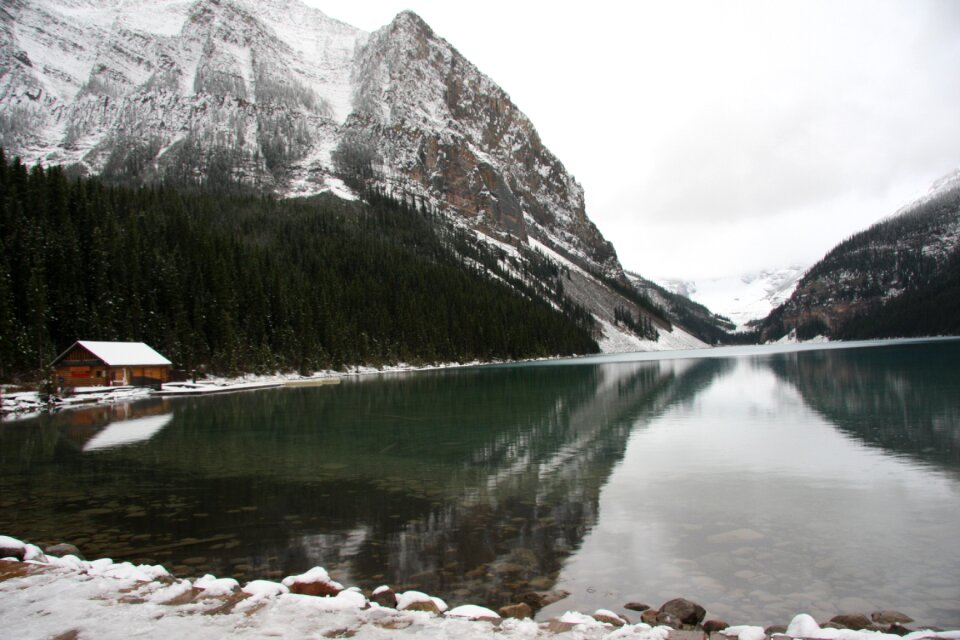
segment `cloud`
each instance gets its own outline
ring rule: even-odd
[[[753,40],[751,33],[762,25],[752,19],[752,28],[727,35],[745,38],[753,56],[745,60],[740,51],[720,52],[705,73],[722,73],[723,83],[703,78],[704,94],[691,91],[679,99],[701,98],[701,107],[666,120],[667,133],[657,136],[648,153],[657,157],[637,186],[647,210],[640,214],[651,218],[668,215],[683,220],[719,217],[733,219],[757,217],[836,198],[850,190],[875,192],[904,172],[946,171],[955,158],[960,132],[957,94],[960,64],[953,41],[931,41],[920,27],[925,20],[891,15],[881,9],[875,13],[821,11],[775,16],[759,16],[771,21],[764,27],[781,35],[774,42]],[[816,24],[826,16],[832,22],[826,26]]]

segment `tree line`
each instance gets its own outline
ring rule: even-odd
[[[421,207],[369,190],[361,201],[349,202],[327,195],[287,202],[264,196],[186,192],[163,186],[127,187],[111,185],[94,178],[69,178],[60,167],[25,166],[19,159],[8,160],[0,148],[0,380],[36,378],[60,351],[77,339],[144,341],[186,370],[204,368],[216,373],[310,371],[360,364],[426,363],[535,357],[597,351],[591,315],[564,298],[559,273],[546,290],[523,268],[545,268],[533,259],[510,264],[502,250],[482,243]]]
[[[903,213],[875,224],[841,242],[806,273],[791,299],[773,311],[762,323],[761,329],[764,340],[777,339],[795,328],[798,339],[808,339],[818,335],[828,335],[837,339],[860,339],[938,335],[957,335],[960,330],[956,312],[960,299],[960,250],[955,239],[960,218],[960,188],[954,187],[925,200]],[[844,305],[856,305],[856,313],[836,313]]]

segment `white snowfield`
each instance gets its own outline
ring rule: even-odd
[[[671,351],[709,348],[709,345],[675,326],[669,331],[659,329],[659,339],[655,341],[641,338],[602,319],[596,318],[602,327],[604,337],[598,341],[601,353],[622,353],[656,351]]]
[[[207,575],[193,581],[173,578],[163,567],[113,562],[110,558],[88,562],[69,555],[60,558],[46,555],[37,547],[7,536],[0,536],[0,547],[24,557],[23,562],[13,558],[0,559],[0,637],[27,640],[59,637],[127,640],[131,638],[189,638],[196,640],[231,638],[295,638],[352,637],[362,639],[415,638],[501,639],[574,638],[585,640],[669,640],[669,628],[630,623],[618,628],[581,613],[568,612],[552,623],[500,618],[494,611],[475,605],[462,605],[449,610],[441,600],[415,591],[398,594],[398,601],[405,603],[432,600],[444,614],[395,610],[371,602],[356,588],[347,588],[335,596],[321,597],[291,593],[288,585],[301,580],[323,580],[336,585],[321,567],[279,582],[256,580],[241,587],[236,580]],[[802,613],[792,620],[785,636],[823,640],[898,640],[900,636],[871,632],[820,628],[811,616]],[[759,640],[764,637],[762,627],[739,626],[726,629],[724,634],[739,640]],[[916,631],[904,637],[908,640],[931,638],[960,640],[960,632]],[[598,610],[597,616],[619,617],[611,611]]]
[[[799,265],[782,268],[768,269],[757,273],[691,280],[680,280],[662,279],[657,282],[669,291],[685,296],[705,306],[713,312],[721,314],[734,322],[743,331],[749,321],[765,318],[775,308],[787,300],[793,292],[806,269]]]

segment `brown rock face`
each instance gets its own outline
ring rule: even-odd
[[[524,619],[533,617],[534,612],[532,607],[525,603],[519,603],[505,606],[500,608],[498,612],[501,617],[506,618]]]
[[[385,187],[410,191],[467,220],[474,227],[502,238],[506,235],[522,242],[529,234],[567,254],[573,260],[614,277],[624,277],[614,250],[586,216],[583,189],[543,144],[531,121],[514,105],[507,94],[412,13],[406,12],[372,35],[358,56],[355,108],[344,129],[379,154],[373,182]]]
[[[317,581],[319,582],[295,582],[289,587],[291,593],[314,596],[323,597],[335,596],[342,590],[335,587],[327,582]]]
[[[554,618],[547,622],[544,627],[547,632],[557,635],[568,632],[575,628],[576,625],[567,622],[563,622]]]
[[[433,613],[439,615],[440,611],[436,603],[431,600],[424,600],[422,601],[416,601],[407,605],[403,610],[414,611],[423,611]]]
[[[726,621],[720,620],[711,619],[703,623],[702,627],[704,631],[709,634],[722,631],[730,626]]]
[[[659,613],[659,611],[655,609],[647,609],[642,612],[641,617],[641,622],[652,625],[656,624]]]
[[[36,565],[19,561],[4,560],[0,558],[0,582],[16,578],[42,573],[47,569],[41,565]]]
[[[603,614],[594,614],[593,618],[599,622],[609,624],[615,627],[620,627],[624,626],[625,622],[618,617],[614,617]]]
[[[397,604],[397,600],[396,593],[391,589],[388,589],[372,594],[369,599],[370,601],[375,602],[381,606],[391,608],[396,608]]]
[[[21,562],[25,556],[25,548],[21,546],[12,547],[6,547],[0,546],[0,558],[15,558]]]

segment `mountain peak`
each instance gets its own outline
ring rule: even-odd
[[[249,188],[289,196],[307,196],[330,190],[342,192],[344,182],[413,200],[501,244],[522,250],[534,247],[579,270],[581,281],[564,285],[585,307],[595,307],[592,289],[605,281],[629,288],[614,249],[586,216],[583,189],[541,140],[533,124],[504,91],[412,11],[402,11],[388,25],[370,34],[335,20],[297,0],[36,0],[16,5],[14,28],[0,31],[0,145],[27,161],[62,164],[130,183],[164,181],[218,188]],[[597,315],[612,325],[617,301]]]
[[[433,29],[416,13],[412,10],[407,9],[402,11],[396,15],[389,25],[392,27],[402,27],[411,28],[424,33],[430,37],[435,35]]]

